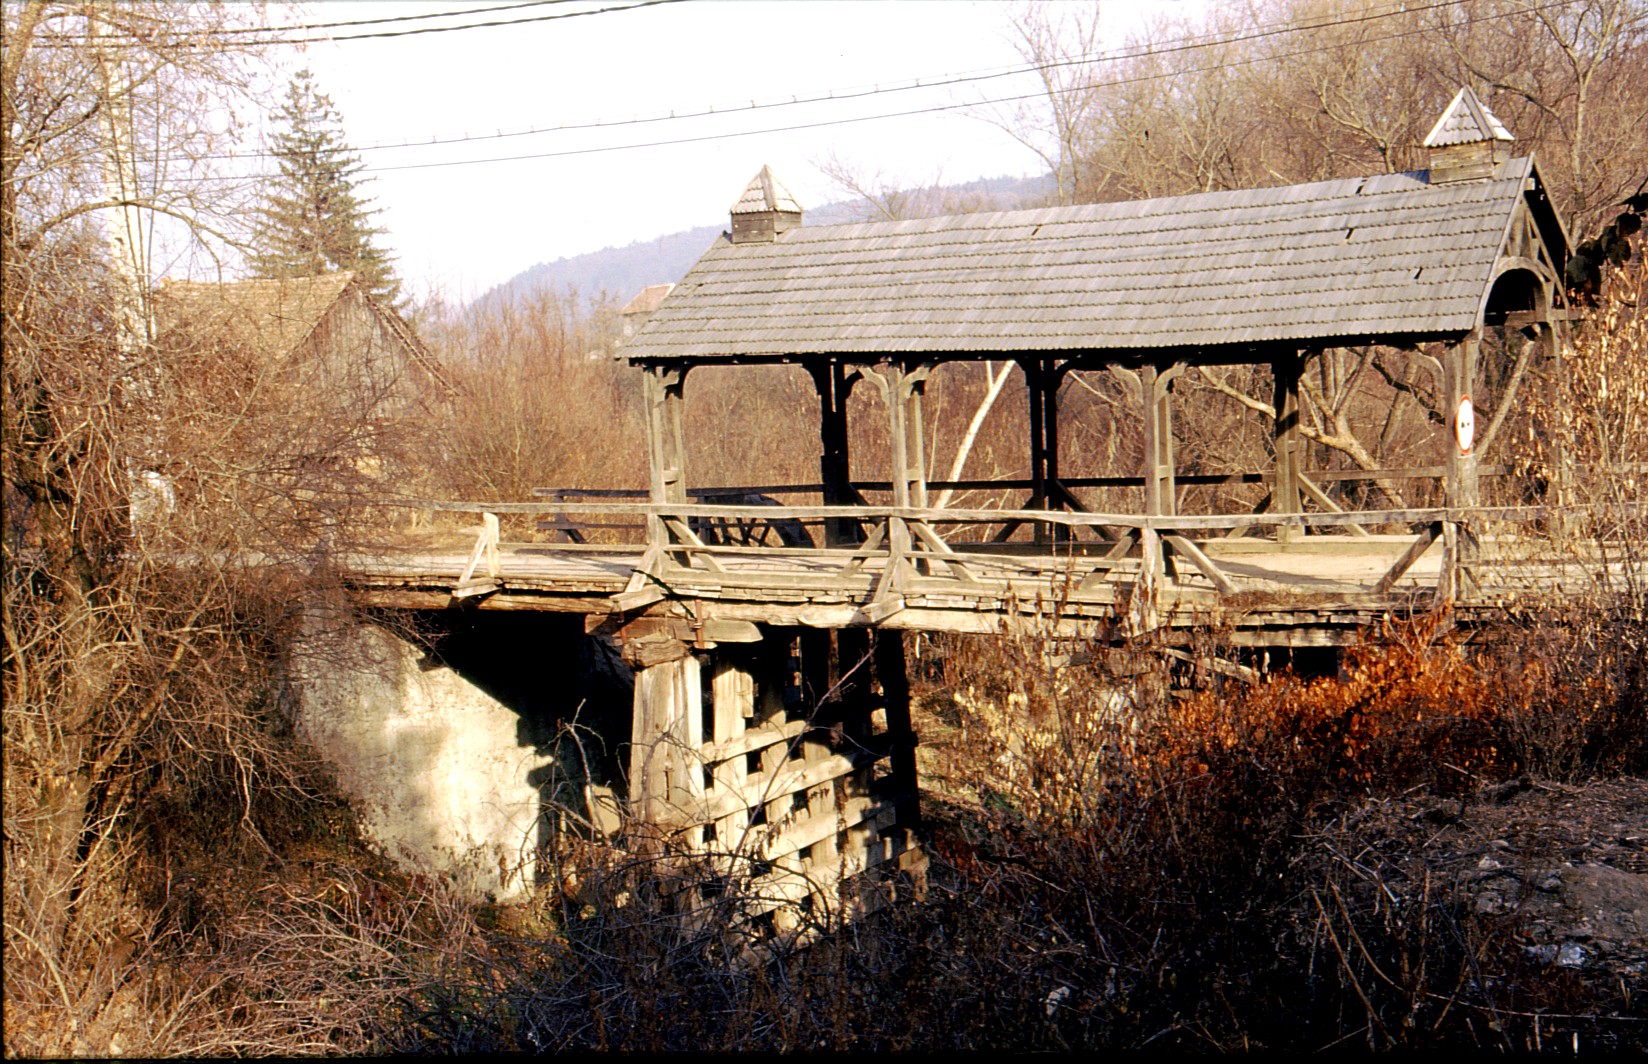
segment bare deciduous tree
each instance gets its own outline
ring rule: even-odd
[[[158,3],[79,4],[34,1],[4,5],[0,108],[0,256],[4,357],[0,455],[7,500],[3,601],[5,1051],[25,1055],[187,1052],[189,1045],[248,1048],[232,1030],[250,1014],[222,1011],[227,978],[178,967],[204,932],[185,885],[199,872],[268,857],[270,830],[287,830],[310,791],[306,766],[284,734],[279,644],[314,582],[300,566],[270,565],[306,550],[349,478],[293,467],[299,458],[375,434],[368,395],[351,393],[301,426],[281,373],[236,362],[234,348],[206,336],[155,340],[146,306],[156,253],[167,267],[210,265],[236,240],[237,184],[216,171],[238,102],[248,101],[259,62],[228,32],[262,17],[257,7]],[[163,470],[183,491],[173,513],[163,498],[134,508],[134,472]],[[269,1049],[305,1044],[301,1021],[289,1024]]]

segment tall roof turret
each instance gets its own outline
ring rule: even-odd
[[[1442,184],[1490,178],[1499,163],[1509,158],[1515,138],[1467,85],[1461,88],[1423,142],[1428,151],[1431,184]]]
[[[802,209],[791,193],[775,178],[769,166],[764,165],[731,208],[731,239],[734,244],[774,241],[778,235],[802,224]]]

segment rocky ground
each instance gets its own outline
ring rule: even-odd
[[[1526,957],[1541,964],[1618,978],[1640,986],[1648,1006],[1648,780],[1627,779],[1570,785],[1521,779],[1485,788],[1464,799],[1419,796],[1374,803],[1355,814],[1356,835],[1401,872],[1380,878],[1395,892],[1427,882],[1461,892],[1478,915],[1514,919]]]

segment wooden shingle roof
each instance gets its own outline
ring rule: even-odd
[[[791,193],[774,176],[769,166],[764,165],[730,209],[730,213],[735,214],[774,211],[801,213],[802,209]]]
[[[228,282],[164,281],[155,299],[157,323],[160,333],[183,325],[197,330],[210,329],[245,344],[264,357],[285,355],[302,343],[355,280],[353,272],[336,272],[316,276],[275,279],[256,279]]]
[[[1467,86],[1461,88],[1423,142],[1424,147],[1440,147],[1494,140],[1510,142],[1515,139],[1509,131],[1476,95],[1472,89]]]
[[[1530,158],[1502,164],[1492,179],[1435,187],[1423,172],[1127,202],[889,222],[795,228],[768,242],[733,245],[724,235],[709,249],[621,353],[633,361],[759,360],[825,354],[865,360],[881,355],[1057,351],[1133,352],[1287,342],[1303,345],[1380,336],[1437,337],[1462,334],[1474,327],[1514,210],[1537,173]]]
[[[163,335],[175,329],[240,345],[258,358],[268,361],[291,355],[315,333],[328,313],[348,294],[358,299],[403,348],[407,356],[443,387],[450,387],[444,370],[413,329],[394,309],[383,305],[365,290],[356,271],[341,271],[306,277],[207,282],[168,280],[161,283],[154,300],[157,333]]]

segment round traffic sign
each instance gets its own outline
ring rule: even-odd
[[[1467,454],[1471,452],[1474,441],[1475,423],[1474,408],[1469,395],[1461,399],[1454,418],[1454,430],[1457,443],[1461,454]]]

